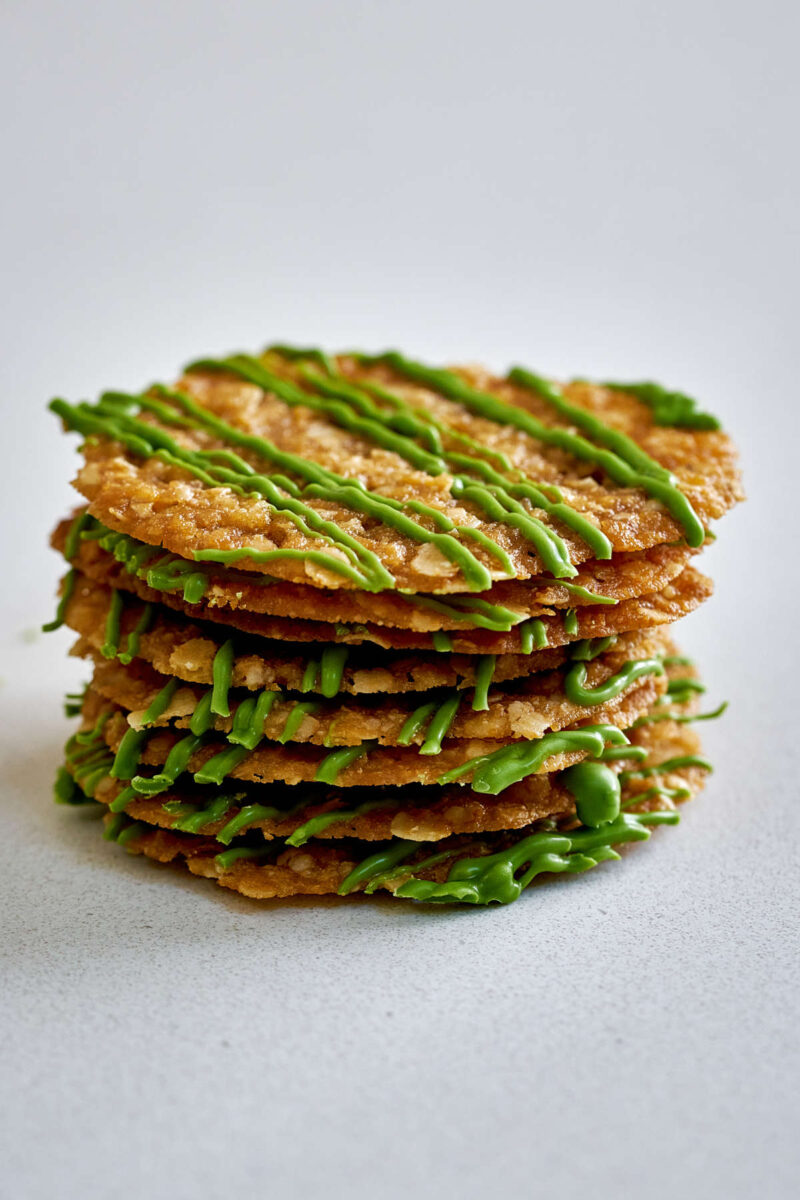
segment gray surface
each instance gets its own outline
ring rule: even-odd
[[[9,180],[0,193],[5,350],[0,361],[7,555],[3,592],[3,948],[8,954],[3,1002],[4,1189],[15,1200],[249,1195],[330,1196],[789,1197],[796,1158],[797,893],[796,594],[797,405],[789,351],[797,337],[796,6],[773,3],[446,4],[442,3],[126,3],[3,4],[0,19],[2,113]],[[678,830],[666,830],[618,864],[534,891],[506,911],[425,913],[390,902],[257,906],[134,859],[103,842],[90,818],[49,805],[49,784],[65,730],[58,698],[83,672],[65,657],[69,636],[25,637],[49,612],[59,564],[42,547],[49,524],[67,505],[75,452],[42,409],[47,396],[143,384],[197,353],[256,345],[273,338],[379,347],[396,343],[438,360],[529,361],[547,372],[659,378],[698,393],[742,443],[750,503],[725,521],[707,562],[718,586],[715,600],[685,624],[684,643],[702,659],[712,699],[731,698],[730,716],[706,732],[718,773]]]

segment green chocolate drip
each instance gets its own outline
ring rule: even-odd
[[[571,637],[577,637],[579,630],[579,626],[577,613],[574,608],[570,608],[566,612],[564,619],[564,628],[567,635]]]
[[[591,661],[615,645],[619,635],[613,634],[608,636],[591,639],[583,639],[570,647],[570,660],[575,661]]]
[[[436,476],[462,467],[490,485],[490,490],[479,486],[467,497],[486,514],[521,530],[535,546],[544,563],[556,576],[575,574],[566,546],[558,534],[526,511],[515,499],[521,496],[574,529],[590,545],[596,557],[611,557],[611,543],[591,522],[564,503],[557,489],[543,489],[522,477],[522,482],[510,481],[483,459],[458,453],[443,447],[442,436],[477,449],[477,453],[494,457],[505,470],[514,470],[506,456],[499,456],[383,388],[353,383],[341,375],[321,377],[306,369],[300,369],[303,381],[325,397],[310,396],[260,365],[262,385],[289,403],[306,403],[340,424],[399,454],[416,467]],[[498,545],[468,526],[457,527],[458,534],[473,535],[500,561],[509,576],[515,575],[513,564]],[[456,475],[451,486],[451,494],[462,497],[474,481],[470,476]],[[287,354],[287,346],[278,351],[293,360],[305,358],[301,350]],[[254,380],[253,361],[245,359],[246,377]],[[389,412],[375,404],[373,396],[392,406]],[[426,443],[423,451],[414,443],[414,437]],[[444,517],[448,528],[457,528]],[[554,499],[547,495],[548,490],[556,494]]]
[[[607,743],[614,745],[626,744],[628,740],[623,732],[611,725],[599,724],[580,729],[551,732],[536,740],[514,743],[490,754],[471,759],[440,777],[438,784],[447,784],[471,773],[471,786],[474,791],[495,795],[539,770],[549,758],[562,753],[584,752],[596,759],[602,754]]]
[[[349,648],[345,646],[328,645],[322,650],[320,670],[320,691],[324,697],[330,699],[339,694],[344,671],[349,655]]]
[[[288,715],[282,731],[276,740],[282,744],[292,740],[299,729],[305,716],[310,715],[318,710],[320,705],[316,702],[306,701],[295,703]]]
[[[388,847],[369,856],[356,866],[352,872],[342,882],[338,890],[338,895],[347,895],[372,879],[378,874],[391,870],[413,854],[419,849],[420,843],[415,841],[394,840]]]
[[[140,795],[151,796],[156,795],[173,786],[178,778],[187,768],[192,755],[202,746],[201,739],[190,733],[172,746],[161,771],[151,777],[135,775],[131,780],[131,785]]]
[[[365,742],[357,746],[338,748],[324,758],[314,775],[315,781],[330,784],[336,783],[340,772],[352,765],[355,761],[369,753],[373,743]]]
[[[232,639],[228,639],[218,650],[215,655],[212,666],[212,698],[210,708],[211,712],[219,716],[228,717],[230,713],[228,694],[232,680],[235,653]]]
[[[101,648],[101,653],[105,659],[115,659],[119,651],[120,628],[124,602],[124,596],[122,592],[114,589],[106,621],[104,642]]]
[[[192,734],[199,737],[214,726],[214,717],[211,709],[212,699],[212,692],[210,688],[200,699],[189,721],[189,728]]]
[[[548,645],[547,631],[543,621],[537,618],[531,618],[519,626],[521,654],[530,655],[534,650],[545,649]]]
[[[647,839],[650,835],[649,825],[677,823],[679,814],[658,812],[641,814],[620,813],[615,820],[597,830],[581,829],[571,833],[542,832],[529,835],[505,850],[474,858],[460,858],[450,870],[446,882],[438,883],[412,878],[401,884],[393,894],[397,897],[442,903],[457,902],[473,904],[512,903],[537,875],[544,873],[579,873],[590,869],[602,862],[620,858],[613,847],[622,843]]]
[[[567,671],[564,681],[564,689],[568,699],[574,704],[584,706],[593,706],[613,700],[629,688],[637,680],[648,675],[663,675],[664,669],[661,660],[657,658],[647,658],[639,660],[629,660],[603,683],[591,689],[585,686],[587,667],[585,662],[578,661]]]
[[[598,828],[610,823],[618,817],[620,810],[620,795],[621,791],[619,777],[609,768],[600,762],[581,762],[561,772],[560,780],[575,800],[577,817],[585,827]]]
[[[654,799],[666,799],[672,801],[688,800],[691,796],[691,789],[685,786],[671,787],[656,785],[634,794],[627,799],[621,807],[628,809],[634,805]]]
[[[112,778],[122,780],[131,780],[139,762],[140,752],[147,738],[147,729],[136,730],[130,727],[125,733],[118,748],[110,773]]]
[[[445,632],[441,631],[435,631],[432,635],[433,650],[437,652],[451,652],[453,649],[453,641],[451,636]]]
[[[418,607],[428,608],[443,614],[452,619],[466,622],[474,627],[484,628],[497,632],[507,632],[523,620],[522,614],[500,605],[490,603],[478,597],[450,596],[447,601],[428,596],[400,593],[407,602]]]
[[[670,391],[653,382],[628,383],[604,382],[603,387],[632,395],[649,407],[655,424],[662,426],[669,426],[707,431],[719,430],[722,426],[716,417],[697,408],[697,402],[686,394],[675,391]]]
[[[398,746],[407,746],[411,744],[417,735],[427,724],[432,715],[437,710],[437,701],[431,701],[419,706],[411,713],[402,726],[397,739]]]
[[[473,711],[485,711],[489,709],[488,692],[492,682],[496,666],[496,655],[483,655],[478,658],[475,670],[475,681],[472,704]]]
[[[47,623],[43,624],[41,628],[44,633],[54,631],[63,625],[67,609],[75,588],[77,573],[74,569],[69,569],[64,578],[63,588],[54,619]]]
[[[240,703],[235,712],[232,729],[227,736],[229,742],[240,745],[251,751],[257,747],[263,736],[265,722],[279,693],[271,690],[264,690],[255,697],[248,698]]]
[[[459,709],[463,693],[456,692],[436,708],[428,723],[424,740],[418,752],[422,755],[435,755],[441,752],[443,740],[448,733],[455,719]]]
[[[238,798],[234,795],[221,795],[214,798],[209,804],[202,808],[196,806],[175,801],[165,802],[162,806],[163,810],[174,818],[171,825],[172,830],[189,833],[199,833],[209,825],[215,823],[223,818]]]
[[[268,858],[270,852],[269,848],[262,849],[260,848],[238,847],[216,855],[214,861],[220,871],[227,872],[238,862],[244,860],[260,860]]]
[[[707,713],[687,714],[681,714],[673,712],[663,712],[642,716],[635,721],[632,727],[636,728],[647,724],[670,721],[680,724],[688,724],[700,721],[716,719],[723,715],[729,705],[727,701],[720,704],[717,708]]]
[[[696,755],[684,755],[672,758],[656,764],[621,772],[620,777],[621,782],[624,783],[631,779],[645,778],[657,774],[665,774],[678,769],[696,767],[709,772],[713,772],[713,766],[707,759]]]
[[[121,664],[128,665],[138,655],[140,646],[140,638],[151,628],[155,615],[155,606],[148,602],[144,606],[136,624],[128,635],[125,650],[120,652],[117,656]]]
[[[373,810],[384,807],[394,802],[383,799],[366,802],[356,808],[349,810],[339,810],[322,814],[311,818],[296,828],[286,840],[286,844],[293,847],[300,847],[332,825],[341,822],[353,820]]]
[[[216,836],[216,840],[225,845],[229,844],[234,837],[258,821],[274,819],[283,815],[280,810],[274,807],[257,804],[251,804],[240,809],[225,825]]]
[[[195,772],[193,777],[196,783],[203,784],[207,783],[219,785],[251,752],[244,746],[231,746],[211,758],[199,771]]]
[[[142,716],[141,721],[142,726],[149,726],[155,724],[169,706],[175,693],[180,685],[180,681],[176,678],[171,678],[155,697]]]

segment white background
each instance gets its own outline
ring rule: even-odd
[[[421,1197],[789,1197],[797,1143],[797,634],[797,342],[798,168],[797,6],[789,2],[477,2],[27,2],[4,0],[0,8],[2,314],[3,658],[3,999],[4,1187],[13,1200],[246,1196]],[[729,716],[705,732],[718,771],[684,820],[614,866],[533,890],[508,910],[429,913],[388,900],[258,906],[104,844],[91,817],[51,806],[49,786],[66,731],[60,694],[84,678],[66,632],[39,638],[32,631],[51,615],[59,563],[45,545],[50,526],[70,505],[75,448],[44,408],[53,393],[77,398],[170,376],[187,358],[284,340],[379,349],[396,344],[431,361],[525,362],[547,373],[658,379],[698,395],[740,442],[750,501],[722,523],[708,562],[718,593],[685,627],[684,644],[701,658],[711,703],[730,698]]]

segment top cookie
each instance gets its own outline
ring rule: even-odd
[[[203,361],[188,368],[174,388],[155,386],[139,397],[107,392],[96,404],[51,403],[68,428],[84,434],[85,463],[75,481],[93,516],[112,528],[191,560],[221,563],[313,587],[432,593],[489,592],[500,580],[548,578],[570,582],[580,564],[679,542],[695,548],[703,543],[709,523],[742,497],[733,446],[726,435],[686,397],[648,385],[612,386],[574,382],[560,388],[519,369],[500,379],[478,368],[433,369],[398,355],[336,357],[278,347],[260,355]]]

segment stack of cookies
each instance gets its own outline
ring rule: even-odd
[[[273,346],[257,357],[243,354],[192,363],[174,386],[153,385],[140,394],[107,392],[94,403],[51,402],[66,429],[82,436],[83,463],[74,484],[86,503],[56,528],[52,543],[69,563],[53,628],[65,623],[79,636],[73,652],[91,663],[91,682],[66,705],[80,720],[57,778],[57,800],[103,806],[106,838],[161,862],[176,863],[252,898],[385,891],[421,901],[507,904],[542,874],[584,872],[678,817],[678,806],[697,792],[709,771],[693,728],[704,687],[670,640],[670,625],[708,598],[712,587],[694,564],[715,520],[742,497],[733,448],[719,425],[687,396],[650,384],[555,384],[519,367],[499,378],[480,368],[433,368],[394,352],[375,356]]]

